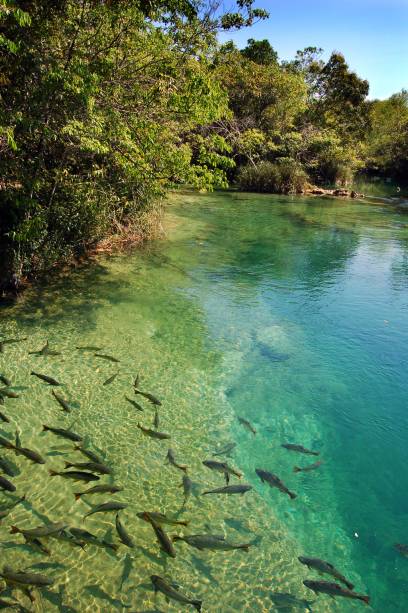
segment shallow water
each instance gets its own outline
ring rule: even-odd
[[[0,435],[12,438],[17,425],[24,445],[45,454],[47,465],[39,466],[0,448],[0,454],[16,462],[22,473],[13,480],[20,495],[27,494],[27,502],[19,506],[0,524],[1,561],[17,568],[39,569],[55,579],[55,586],[37,595],[33,611],[179,611],[179,606],[153,594],[148,576],[155,573],[177,582],[186,595],[204,600],[203,611],[246,611],[301,610],[301,606],[272,602],[273,591],[313,601],[312,611],[353,611],[365,605],[313,594],[301,585],[304,578],[320,578],[297,562],[297,555],[319,556],[332,562],[356,585],[357,592],[370,594],[373,611],[407,611],[408,562],[393,549],[394,542],[408,542],[408,508],[406,378],[408,350],[408,219],[386,207],[360,202],[230,194],[206,196],[179,194],[171,198],[166,218],[167,239],[151,244],[142,252],[100,260],[98,264],[29,291],[19,305],[0,311],[1,337],[29,337],[25,342],[6,346],[0,357],[0,372],[10,378],[22,397],[8,400],[1,409],[13,422],[0,424]],[[52,552],[50,558],[25,546],[22,536],[9,534],[10,526],[31,527],[60,519],[118,543],[114,513],[82,518],[92,505],[112,499],[129,504],[120,517],[137,543],[134,551],[121,545],[117,554],[89,545],[83,550],[52,539],[43,539]],[[114,468],[114,481],[125,487],[121,494],[88,496],[76,503],[73,493],[90,487],[47,474],[49,469],[62,470],[66,461],[87,461],[68,441],[42,431],[42,424],[73,428]],[[135,515],[144,509],[173,513],[190,522],[189,529],[167,528],[170,534],[213,532],[237,543],[254,542],[249,552],[202,552],[177,542],[175,560],[161,554],[151,528]],[[163,464],[169,444],[144,437],[136,423],[151,427],[155,407],[132,393],[132,382],[137,371],[141,376],[140,386],[161,398],[160,430],[172,434],[170,444],[198,487],[182,511],[181,471]],[[243,496],[197,495],[206,488],[223,486],[222,476],[200,465],[222,444],[234,441],[238,444],[227,460],[245,474],[242,480],[255,488]],[[29,374],[32,369],[60,380],[65,386],[55,389],[72,402],[72,414],[64,414],[51,395],[51,388]],[[298,496],[295,500],[260,483],[254,468],[275,471]],[[285,441],[320,451],[321,467],[309,473],[293,473],[293,466],[306,466],[317,459],[280,448]],[[115,364],[74,348],[78,345],[97,345],[121,361]],[[60,357],[29,356],[46,341],[63,353]],[[237,416],[248,418],[258,431],[255,437],[238,423]],[[139,399],[145,410],[139,414],[123,397]],[[115,372],[120,374],[110,386],[102,383]],[[25,605],[29,599],[15,591]]]

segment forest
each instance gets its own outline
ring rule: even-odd
[[[220,44],[218,34],[243,28],[267,17],[267,11],[254,7],[254,0],[237,0],[231,12],[222,12],[220,2],[196,0],[28,0],[24,1],[0,0],[0,289],[19,288],[24,280],[83,255],[105,238],[119,235],[136,242],[155,235],[165,190],[179,185],[205,190],[231,187],[247,191],[302,193],[307,186],[351,185],[357,174],[387,178],[402,184],[408,173],[408,92],[403,90],[384,100],[369,99],[369,83],[350,69],[344,56],[335,50],[326,61],[322,48],[311,46],[298,52],[291,61],[281,61],[269,40],[249,40],[242,50],[232,42]]]

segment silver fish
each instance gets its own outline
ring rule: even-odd
[[[177,468],[185,472],[187,472],[187,465],[177,463],[176,459],[175,458],[174,451],[170,448],[169,447],[168,452],[166,458],[167,463],[172,465]]]
[[[120,539],[123,544],[130,548],[134,548],[135,546],[134,542],[130,536],[127,532],[120,520],[119,515],[118,513],[116,516],[116,528]]]
[[[166,597],[182,604],[190,604],[194,606],[196,610],[200,612],[202,607],[202,601],[195,599],[190,599],[184,595],[178,590],[171,585],[159,576],[155,575],[152,575],[151,578],[155,592],[161,591]]]
[[[289,490],[284,484],[278,476],[272,473],[260,469],[256,469],[256,473],[259,477],[263,483],[266,482],[272,487],[276,487],[278,489],[282,492],[287,494],[292,499],[296,499],[297,495]]]
[[[229,495],[234,494],[244,494],[249,491],[253,489],[251,485],[242,485],[228,485],[223,487],[210,490],[203,492],[203,495],[210,494],[225,494]]]
[[[345,578],[333,565],[326,561],[322,560],[318,558],[312,558],[301,556],[297,558],[301,563],[305,565],[310,569],[316,570],[320,573],[322,573],[330,575],[342,583],[346,585],[349,590],[354,590],[354,585]]]
[[[180,536],[176,535],[173,537],[173,541],[177,541],[181,540],[193,547],[199,550],[203,550],[207,549],[212,550],[216,550],[229,551],[238,549],[248,551],[251,545],[249,543],[245,544],[234,544],[227,541],[221,536],[208,534],[204,534],[200,535],[196,535]]]

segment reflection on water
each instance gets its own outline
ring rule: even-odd
[[[2,409],[12,422],[1,424],[0,435],[12,439],[18,426],[24,446],[38,450],[47,460],[43,467],[0,448],[1,455],[14,462],[22,474],[13,478],[19,495],[28,495],[0,525],[1,562],[53,576],[56,586],[40,593],[32,609],[38,611],[178,611],[178,605],[153,594],[149,576],[156,573],[179,584],[182,592],[204,601],[203,611],[266,611],[279,610],[350,611],[363,605],[316,596],[301,585],[304,578],[319,578],[296,560],[298,555],[318,556],[333,562],[363,593],[370,593],[374,611],[401,611],[407,609],[408,563],[393,548],[393,542],[407,542],[408,497],[407,456],[408,417],[405,410],[407,351],[407,226],[402,215],[374,204],[325,199],[284,198],[236,194],[201,196],[174,195],[167,217],[168,240],[150,244],[146,251],[107,259],[44,286],[34,287],[18,305],[1,311],[1,338],[28,336],[28,341],[6,346],[0,357],[0,370],[20,391],[21,399],[7,399]],[[43,539],[51,551],[50,558],[25,544],[21,535],[10,535],[10,526],[32,527],[48,521],[63,521],[116,543],[115,514],[97,514],[83,519],[92,506],[110,500],[127,503],[120,519],[137,544],[132,551],[121,544],[118,553],[90,545],[82,549],[54,539]],[[73,493],[93,486],[48,475],[50,469],[62,471],[65,463],[86,461],[71,442],[41,431],[43,424],[75,430],[115,471],[100,480],[121,485],[125,490],[116,494],[85,496],[76,501]],[[168,534],[214,533],[234,542],[252,542],[249,552],[202,552],[177,542],[175,560],[161,553],[150,525],[136,517],[143,510],[166,512],[190,522],[189,528],[166,527]],[[133,397],[132,383],[140,371],[140,386],[161,399],[160,430],[172,434],[170,444],[178,461],[187,464],[195,487],[183,510],[182,472],[165,463],[168,442],[144,437],[137,425],[153,428],[154,406],[137,396],[145,411],[139,413],[124,397]],[[245,473],[242,480],[255,488],[243,496],[200,496],[201,491],[223,486],[223,477],[201,465],[223,446],[229,446],[227,461]],[[321,467],[308,473],[293,473],[294,466],[306,466],[316,459],[285,450],[281,443],[295,443],[320,451]],[[63,413],[47,385],[30,375],[31,369],[62,381],[61,394],[71,404],[71,413]],[[276,473],[297,496],[294,501],[259,481],[255,467]],[[78,345],[94,345],[120,360],[116,365],[74,348]],[[62,356],[28,355],[48,341]],[[257,428],[255,437],[238,422],[237,415],[247,419]],[[118,376],[106,387],[102,383],[118,371]]]

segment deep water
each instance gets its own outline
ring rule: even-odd
[[[355,584],[357,592],[371,595],[371,610],[388,613],[408,611],[408,561],[393,548],[395,543],[408,543],[408,447],[407,378],[408,352],[408,217],[376,202],[232,194],[198,195],[182,193],[171,196],[165,219],[166,239],[149,244],[142,252],[113,257],[29,291],[17,305],[0,311],[0,338],[27,337],[27,341],[6,346],[0,357],[0,372],[11,379],[21,398],[7,399],[1,409],[12,422],[0,424],[0,434],[11,439],[17,426],[24,444],[44,453],[48,464],[39,467],[0,448],[0,454],[16,462],[22,474],[14,479],[18,493],[28,497],[0,526],[1,561],[17,568],[41,569],[55,579],[56,586],[38,596],[33,611],[182,610],[152,593],[148,576],[158,574],[178,582],[183,592],[204,600],[203,611],[240,611],[301,610],[307,598],[313,611],[353,611],[365,604],[315,595],[301,585],[305,578],[320,579],[297,561],[298,554],[329,560]],[[223,486],[223,478],[200,464],[225,443],[237,443],[227,461],[244,473],[242,480],[255,488],[243,496],[193,495],[177,517],[191,521],[184,533],[215,532],[234,542],[253,542],[249,553],[201,552],[176,542],[177,558],[173,560],[160,553],[152,531],[135,513],[148,509],[176,514],[182,504],[181,471],[163,464],[169,444],[143,437],[136,423],[151,427],[155,408],[132,392],[132,383],[137,371],[141,376],[140,386],[162,399],[160,430],[170,433],[177,460],[187,464],[197,490]],[[10,525],[33,527],[45,521],[65,520],[117,543],[114,513],[82,519],[89,506],[111,498],[129,504],[121,517],[138,545],[133,551],[122,546],[117,554],[89,545],[84,551],[48,538],[50,558],[27,547],[19,535],[10,536]],[[75,430],[114,467],[114,480],[125,488],[117,495],[87,497],[76,503],[72,492],[88,488],[48,474],[49,467],[61,471],[65,461],[86,461],[69,442],[41,432],[43,423]],[[56,390],[73,403],[72,414],[62,413],[46,385],[29,375],[31,369],[51,375],[65,384]],[[257,479],[256,467],[276,473],[297,496],[294,500]],[[114,364],[74,348],[78,345],[96,345],[121,360]],[[48,340],[63,356],[47,357],[27,355]],[[318,458],[283,449],[282,443],[297,443],[320,453]],[[295,473],[292,468],[307,466],[318,459],[323,462],[315,471]],[[123,396],[141,401],[145,411],[137,413]],[[237,416],[248,419],[256,430],[256,436],[243,427]],[[101,384],[117,371],[119,376],[107,387]],[[292,594],[299,603],[291,602],[276,593]],[[14,594],[28,606],[27,598],[15,590]],[[169,533],[184,531],[170,526]]]

